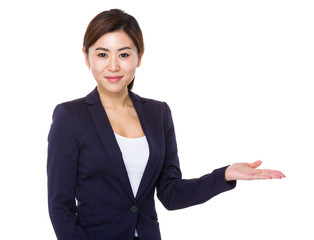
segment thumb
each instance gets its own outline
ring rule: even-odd
[[[259,167],[262,163],[262,161],[261,160],[257,160],[259,161],[255,161],[254,163],[249,163],[249,166],[253,168],[255,168]]]

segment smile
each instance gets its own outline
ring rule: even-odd
[[[104,77],[109,81],[114,83],[115,82],[116,82],[120,81],[122,78],[122,76],[107,76],[109,77]]]

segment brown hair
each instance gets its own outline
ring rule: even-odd
[[[119,9],[110,9],[112,10],[105,11],[100,13],[92,19],[87,28],[84,36],[83,47],[88,55],[89,48],[102,36],[107,33],[121,30],[125,32],[132,40],[137,48],[139,57],[143,54],[144,50],[144,45],[142,32],[138,23],[136,19],[132,16]],[[133,87],[134,81],[135,77],[127,87],[131,90]]]

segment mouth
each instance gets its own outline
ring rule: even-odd
[[[121,80],[123,76],[108,76],[104,78],[108,79],[107,80],[113,83],[117,82]]]

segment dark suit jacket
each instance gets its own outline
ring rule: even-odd
[[[58,105],[55,109],[48,139],[48,197],[50,217],[58,239],[63,240],[133,240],[135,228],[141,240],[161,240],[154,200],[154,193],[156,188],[158,198],[167,209],[171,210],[183,208],[202,203],[220,193],[231,189],[235,187],[236,182],[225,182],[224,177],[226,167],[214,171],[200,178],[187,180],[182,179],[179,164],[175,134],[170,110],[166,103],[143,98],[129,91],[130,96],[138,115],[149,144],[150,156],[136,196],[134,198],[121,153],[106,113],[101,103],[97,88],[86,97]]]

